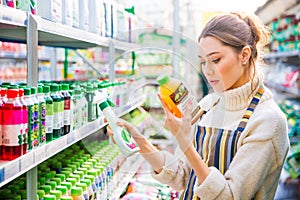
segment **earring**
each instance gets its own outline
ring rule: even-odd
[[[247,61],[246,61],[242,64],[245,65],[247,64]]]

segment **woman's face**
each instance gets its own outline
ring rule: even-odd
[[[208,37],[201,38],[199,42],[200,49],[199,54],[202,70],[207,80],[214,90],[220,92],[236,88],[241,86],[249,81],[244,75],[245,70],[245,66],[242,65],[241,55],[235,51],[229,46],[225,46],[220,40],[210,36],[206,36]]]

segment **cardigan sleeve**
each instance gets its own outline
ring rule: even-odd
[[[161,183],[169,185],[169,186],[178,191],[183,190],[185,187],[187,183],[189,176],[190,171],[190,167],[185,159],[185,155],[181,152],[179,148],[177,148],[174,154],[174,155],[167,151],[161,151],[164,155],[165,159],[165,164],[161,172],[156,174],[153,170],[151,174],[153,178],[161,182]]]

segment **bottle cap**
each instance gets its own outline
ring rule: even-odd
[[[10,89],[18,89],[20,87],[18,85],[14,84],[11,85],[7,88]]]
[[[17,193],[22,196],[20,197],[26,199],[27,197],[27,190],[26,189],[22,189],[17,192]]]
[[[9,189],[1,189],[0,192],[1,196],[3,199],[8,198],[11,194],[11,190]]]
[[[108,101],[104,101],[100,103],[99,106],[102,111],[106,108],[109,107],[110,107],[108,103],[106,102]]]
[[[60,191],[62,194],[62,195],[67,194],[67,192],[68,188],[65,186],[59,185],[61,186],[57,186],[56,190]]]
[[[19,88],[19,96],[22,97],[24,96],[24,88]]]
[[[65,181],[61,183],[61,186],[63,186],[67,187],[68,190],[70,190],[72,186],[72,183],[70,182]]]
[[[27,96],[31,95],[31,89],[27,87],[28,88],[24,88],[24,92],[25,96]]]
[[[75,186],[75,185],[77,181],[77,179],[75,178],[68,178],[67,177],[66,182],[69,182],[73,185],[71,186]]]
[[[57,184],[55,181],[48,181],[44,184],[49,185],[50,185],[52,190],[54,190],[56,188]]]
[[[170,77],[168,75],[162,74],[157,77],[157,82],[160,84],[158,85],[163,85],[167,83],[170,79]]]
[[[83,191],[86,191],[87,187],[88,186],[84,183],[78,182],[76,184],[77,187],[81,187]]]
[[[21,200],[22,199],[21,195],[16,194],[12,194],[10,197],[11,200]]]
[[[45,195],[45,191],[43,190],[37,190],[37,192],[39,199],[42,199]]]
[[[43,87],[43,92],[45,93],[49,93],[50,91],[50,86],[46,85],[44,86]]]
[[[56,197],[57,196],[48,194],[44,196],[44,200],[56,200]]]
[[[64,91],[68,91],[69,89],[69,84],[62,84],[62,90]]]
[[[80,182],[86,184],[87,187],[90,187],[91,183],[91,180],[86,178],[87,179],[81,179]]]
[[[38,94],[44,93],[43,92],[43,86],[40,85],[36,88],[38,88]]]
[[[8,89],[7,94],[7,98],[15,98],[19,96],[19,92],[18,89]]]
[[[73,200],[73,198],[69,196],[62,196],[60,200]]]
[[[60,199],[62,195],[62,192],[59,190],[51,190],[50,193],[50,195],[53,195],[57,198],[55,199]]]
[[[52,84],[51,87],[51,92],[55,92],[59,91],[59,85],[57,84]]]
[[[31,94],[34,94],[32,95],[36,94],[37,90],[37,88],[35,87],[31,87]]]
[[[80,187],[75,186],[71,187],[71,195],[74,196],[81,196],[83,193],[83,189]]]
[[[66,177],[66,175],[62,173],[58,173],[60,174],[57,174],[54,176],[58,178],[62,181],[64,181]]]

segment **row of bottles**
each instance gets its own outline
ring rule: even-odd
[[[109,198],[117,183],[117,175],[115,169],[110,165],[114,161],[118,161],[119,150],[114,146],[108,145],[107,139],[102,141],[92,141],[87,149],[83,143],[75,144],[61,152],[61,153],[40,164],[38,168],[37,199],[42,200],[100,200],[109,199]],[[1,198],[8,199],[27,199],[26,178],[21,176],[7,185],[0,189]],[[86,151],[93,148],[93,152]]]
[[[101,99],[109,97],[108,87],[120,84],[103,82],[85,83],[66,83],[62,84],[58,83],[48,83],[44,82],[35,87],[29,87],[23,84],[17,85],[18,84],[2,83],[0,90],[1,95],[0,102],[0,160],[12,160],[46,143],[61,137],[83,126],[89,122],[94,121],[103,115],[98,105]]]

